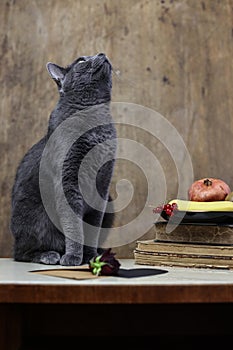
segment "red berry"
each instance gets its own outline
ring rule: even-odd
[[[167,204],[161,205],[153,209],[153,213],[160,213],[164,211],[167,215],[171,216],[175,213],[172,212],[178,210],[178,207],[176,203],[171,203],[173,204],[168,203]]]
[[[154,213],[161,213],[163,211],[163,207],[161,206],[159,206],[155,208],[153,210]]]
[[[172,214],[172,210],[168,208],[166,210],[166,214],[170,216]]]

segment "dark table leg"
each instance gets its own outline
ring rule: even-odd
[[[20,309],[17,305],[5,304],[0,304],[0,349],[3,350],[20,350],[21,345],[22,333],[21,314]]]

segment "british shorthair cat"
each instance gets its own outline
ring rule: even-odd
[[[99,237],[102,227],[112,227],[114,214],[106,212],[107,204],[111,202],[109,190],[114,168],[116,147],[116,131],[110,110],[112,82],[112,65],[105,54],[100,53],[93,56],[84,56],[80,57],[67,67],[61,67],[52,63],[47,64],[48,73],[57,85],[59,93],[59,99],[50,116],[46,135],[34,145],[24,156],[18,167],[12,191],[12,204],[10,228],[14,238],[14,260],[19,261],[41,263],[46,264],[79,265],[86,263],[99,252]],[[72,142],[63,161],[61,155],[68,142]],[[69,133],[79,134],[78,139],[69,141]],[[47,165],[41,166],[46,149],[47,151]],[[47,148],[53,137],[55,140],[52,148]],[[97,177],[93,183],[92,176],[97,170]],[[42,191],[49,202],[46,207]],[[95,151],[97,145],[104,145],[99,151]],[[101,158],[101,166],[98,170],[98,164],[97,158]],[[94,152],[92,158],[85,162],[91,152]],[[62,179],[58,170],[62,163]],[[66,211],[67,203],[73,215]],[[86,239],[89,234],[88,227],[92,231],[90,238]],[[61,193],[66,197],[61,199]],[[51,208],[52,216],[48,213]],[[62,128],[67,123],[68,127]],[[74,214],[77,219],[73,220]]]

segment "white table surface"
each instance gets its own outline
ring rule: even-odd
[[[114,276],[103,278],[79,280],[42,275],[29,272],[36,270],[64,268],[63,266],[57,265],[45,265],[41,264],[16,262],[12,259],[8,258],[0,258],[0,286],[8,284],[35,285],[78,285],[82,284],[87,285],[109,285],[113,284],[136,285],[211,285],[216,284],[229,285],[233,285],[233,270],[199,268],[167,267],[159,266],[137,265],[133,259],[119,259],[121,265],[121,269],[129,269],[127,270],[135,269],[144,276],[135,277],[131,278]],[[146,276],[144,275],[152,270],[155,271],[155,275]],[[165,273],[156,274],[157,270],[164,272]]]

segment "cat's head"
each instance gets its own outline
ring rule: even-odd
[[[77,59],[70,65],[64,68],[50,62],[47,65],[47,69],[50,75],[57,85],[61,97],[66,98],[72,103],[76,104],[80,104],[85,106],[108,102],[111,98],[112,78],[112,67],[110,62],[104,53],[100,53],[94,56],[82,56]]]

